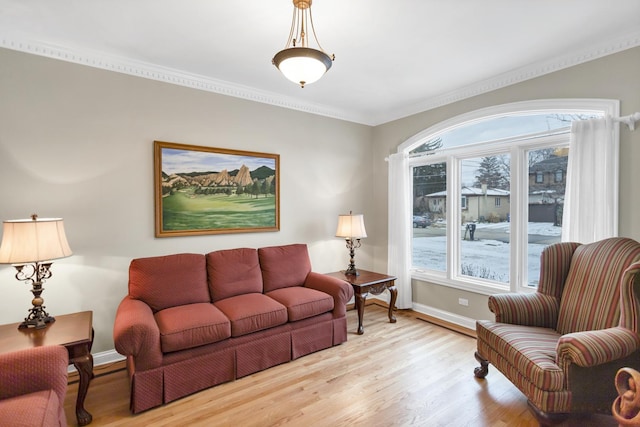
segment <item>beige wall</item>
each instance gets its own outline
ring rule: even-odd
[[[334,237],[339,213],[364,212],[367,229],[373,199],[371,127],[346,122],[41,57],[0,49],[0,219],[25,218],[36,211],[41,217],[63,217],[73,256],[53,262],[53,277],[47,281],[43,295],[47,309],[53,315],[93,309],[96,335],[94,353],[112,349],[112,327],[117,305],[127,291],[128,266],[131,258],[183,252],[203,253],[217,249],[264,246],[300,242],[309,244],[312,265],[316,271],[327,272],[345,268],[349,257],[343,241]],[[153,140],[166,141],[280,154],[281,178],[281,232],[167,238],[154,238]],[[1,324],[20,321],[27,313],[31,299],[28,286],[15,280],[13,267],[4,265],[0,267]],[[365,239],[357,257],[359,267],[372,268],[372,250]]]
[[[374,206],[376,231],[378,235],[376,241],[374,267],[379,270],[386,269],[387,201],[387,169],[384,158],[397,150],[398,145],[413,135],[437,123],[465,113],[490,106],[535,99],[570,98],[594,98],[617,99],[621,101],[621,115],[627,115],[640,110],[640,48],[634,48],[593,61],[438,108],[375,127],[373,136],[374,188],[378,189]],[[640,180],[640,130],[632,132],[624,125],[621,130],[619,234],[640,240],[640,222],[638,214],[640,210],[640,198],[635,196],[637,184]],[[414,302],[469,318],[490,318],[491,314],[486,307],[486,296],[414,281]],[[469,299],[469,307],[458,306],[458,298]]]
[[[308,243],[315,271],[326,272],[344,268],[348,258],[342,241],[333,237],[338,214],[351,210],[364,213],[368,235],[357,255],[358,267],[387,271],[387,165],[383,158],[396,151],[398,144],[431,125],[480,108],[517,101],[550,98],[620,98],[622,115],[640,110],[640,47],[627,51],[373,128],[196,90],[2,49],[0,60],[0,219],[24,218],[35,211],[42,216],[63,216],[74,256],[54,262],[54,275],[45,285],[45,304],[52,315],[82,310],[94,310],[96,337],[94,353],[112,349],[112,326],[117,304],[127,291],[127,269],[131,258],[182,252],[203,252],[240,246],[251,247],[299,242]],[[281,232],[156,239],[154,235],[152,140],[158,140],[281,154]],[[620,234],[640,240],[639,199],[634,196],[635,183],[640,182],[640,131],[621,130]],[[467,318],[488,318],[485,296],[414,281],[414,302]],[[0,287],[3,300],[0,323],[16,322],[24,317],[32,299],[27,286],[15,280],[11,266],[0,266]],[[469,307],[458,306],[457,299],[469,299]]]

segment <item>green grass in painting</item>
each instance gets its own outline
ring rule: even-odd
[[[276,221],[275,206],[276,200],[274,196],[267,197],[261,196],[256,199],[249,196],[223,195],[195,195],[190,189],[185,189],[163,198],[163,230],[169,231],[252,228],[275,227]]]

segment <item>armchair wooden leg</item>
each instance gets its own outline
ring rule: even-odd
[[[488,372],[488,368],[489,362],[481,356],[480,356],[478,352],[475,352],[475,356],[476,360],[480,363],[480,366],[475,368],[474,370],[474,374],[476,378],[484,379],[487,376]]]

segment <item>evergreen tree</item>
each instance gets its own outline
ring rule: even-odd
[[[482,158],[479,166],[477,170],[476,180],[473,185],[480,188],[483,184],[487,184],[487,188],[504,189],[509,189],[509,184],[508,173],[505,174],[505,159],[498,156],[488,156]]]

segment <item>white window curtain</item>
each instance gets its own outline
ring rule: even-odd
[[[617,174],[618,154],[618,143],[614,135],[613,119],[609,116],[604,118],[576,121],[572,122],[565,197],[563,213],[562,241],[589,243],[617,235],[618,178]]]
[[[388,234],[388,274],[398,277],[395,284],[398,291],[398,298],[395,306],[400,309],[407,309],[412,308],[412,293],[410,269],[410,258],[411,254],[409,250],[411,244],[410,233],[411,201],[409,195],[410,186],[407,156],[403,153],[396,153],[389,156],[389,186],[388,190],[389,198],[389,210],[388,215],[389,219]]]

